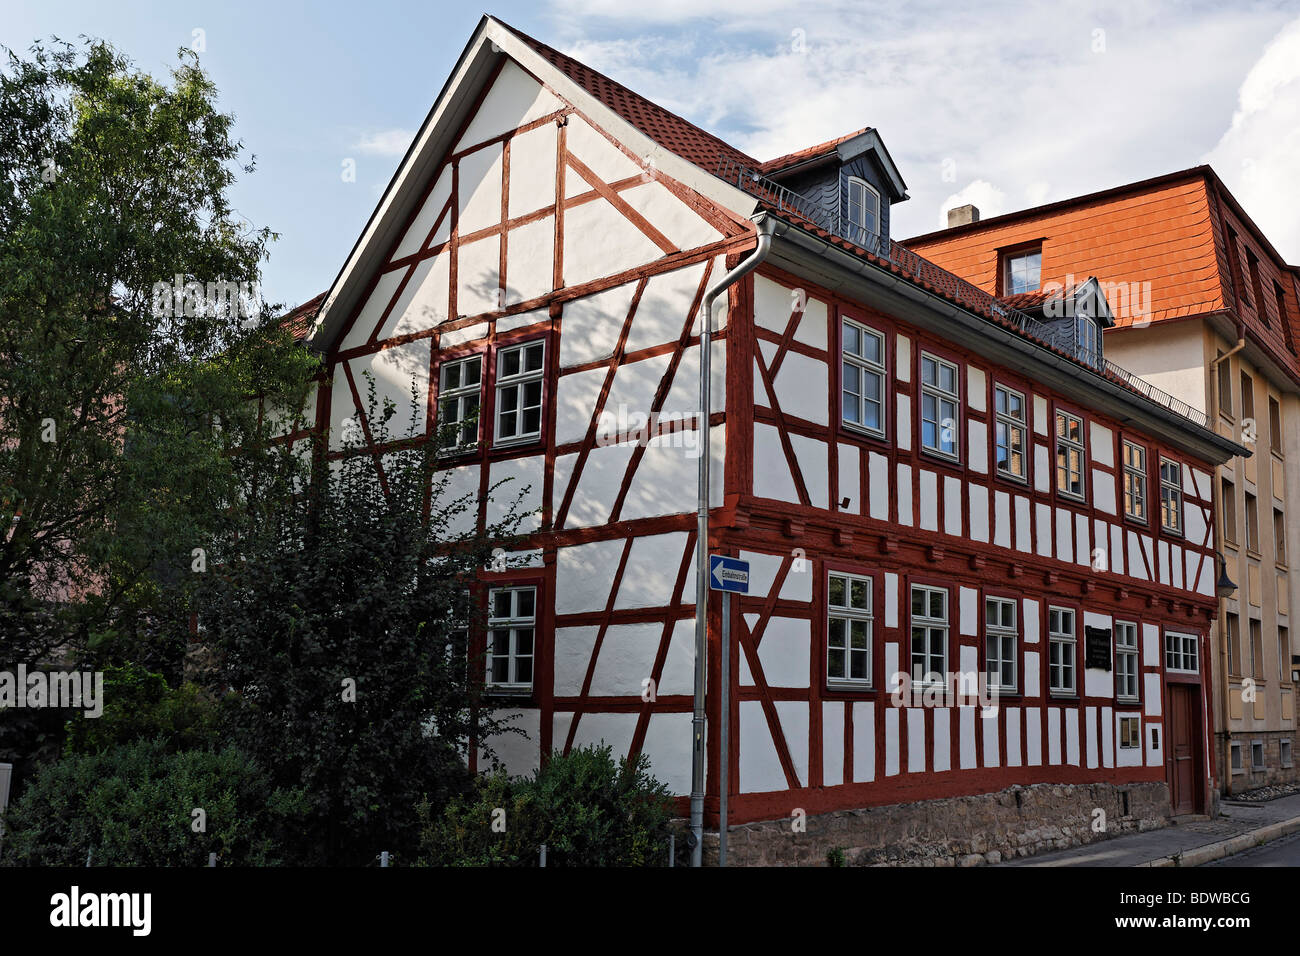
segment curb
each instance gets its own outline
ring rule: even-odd
[[[1162,857],[1136,865],[1140,867],[1194,867],[1259,846],[1300,831],[1300,816],[1258,828],[1225,840],[1188,849],[1172,855]]]

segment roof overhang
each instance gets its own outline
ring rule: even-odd
[[[1250,457],[1250,450],[1026,337],[975,314],[867,259],[782,219],[777,221],[768,262],[866,305],[938,335],[959,346],[1004,366],[1033,369],[1032,378],[1105,414],[1115,420],[1161,436],[1175,446],[1209,464],[1220,465],[1237,456]],[[761,224],[769,215],[760,212],[754,219]]]
[[[893,202],[901,202],[909,198],[906,192],[906,185],[897,167],[878,133],[875,129],[868,129],[862,133],[839,144],[836,151],[842,164],[868,152],[872,153],[879,164],[886,174],[894,193]]]
[[[328,353],[348,317],[361,305],[369,280],[401,234],[428,181],[452,147],[456,135],[474,107],[477,96],[502,58],[510,58],[561,96],[636,155],[645,166],[658,170],[743,219],[751,215],[757,206],[755,198],[664,148],[611,110],[519,38],[512,30],[490,16],[483,16],[327,294],[315,322],[309,346],[319,353]]]

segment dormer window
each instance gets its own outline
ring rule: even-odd
[[[1100,365],[1102,354],[1102,339],[1101,330],[1093,319],[1087,316],[1076,316],[1078,356],[1080,360],[1094,366]]]
[[[879,193],[861,178],[849,177],[847,181],[846,196],[846,204],[843,213],[847,236],[851,241],[862,242],[875,239],[880,233],[880,200]]]
[[[1015,295],[1038,290],[1041,284],[1041,247],[1037,247],[1004,254],[1002,282],[1004,295]]]

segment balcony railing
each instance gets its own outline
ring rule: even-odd
[[[896,242],[876,234],[753,170],[725,156],[719,159],[717,175],[778,211],[792,214],[888,262],[974,312],[1009,323],[1040,342],[1056,349],[1105,377],[1118,381],[1154,402],[1204,428],[1210,428],[1207,415],[1105,358],[1097,347],[1095,337],[1081,336],[1076,321],[1044,322],[1029,312],[1014,308],[970,282],[940,267]]]

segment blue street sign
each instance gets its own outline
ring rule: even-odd
[[[711,589],[739,593],[748,593],[748,588],[750,567],[749,562],[727,556],[711,554],[709,563],[710,575],[709,584]]]

